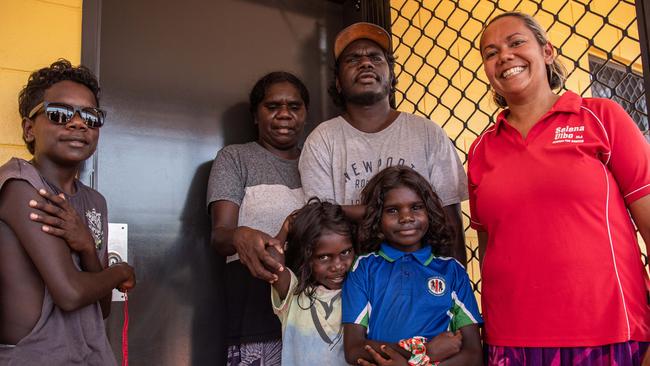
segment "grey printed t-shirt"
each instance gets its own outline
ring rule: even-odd
[[[355,128],[340,116],[321,123],[308,137],[303,148],[299,165],[303,188],[306,197],[317,196],[322,199],[330,199],[340,204],[351,205],[360,203],[360,192],[374,175],[384,168],[395,165],[405,165],[411,167],[425,177],[431,184],[444,206],[458,203],[468,198],[466,174],[453,145],[444,131],[436,124],[425,118],[407,113],[401,112],[394,122],[384,130],[374,133],[365,133]]]
[[[277,157],[256,142],[251,143],[230,145],[223,148],[218,154],[213,164],[208,184],[207,199],[207,204],[220,200],[228,200],[240,206],[238,226],[248,226],[266,233],[272,236],[276,235],[285,219],[290,213],[304,204],[304,198],[298,168],[298,160],[288,160]]]
[[[238,226],[247,226],[264,232],[272,236],[276,235],[285,219],[289,214],[304,204],[304,198],[298,171],[298,161],[279,158],[255,142],[226,146],[218,153],[213,164],[209,180],[207,194],[207,205],[220,200],[231,201],[239,206]],[[254,278],[235,255],[227,258],[225,274],[226,283],[227,343],[233,345],[277,339],[281,337],[280,322],[273,312],[269,301],[270,285],[264,281]]]

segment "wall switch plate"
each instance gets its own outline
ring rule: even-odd
[[[122,223],[109,223],[108,244],[108,265],[110,266],[117,263],[124,262],[128,262],[128,224]],[[124,301],[125,297],[124,294],[116,289],[112,290],[112,301]]]

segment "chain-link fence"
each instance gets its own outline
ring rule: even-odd
[[[584,96],[594,96],[610,98],[620,103],[636,121],[640,129],[648,136],[648,118],[641,64],[641,56],[635,6],[632,0],[498,0],[390,0],[391,28],[394,52],[397,58],[396,74],[398,78],[398,90],[396,94],[398,109],[426,116],[442,126],[453,141],[463,161],[466,162],[467,152],[474,139],[483,132],[494,119],[499,110],[492,100],[487,79],[482,69],[480,51],[478,45],[481,32],[487,21],[494,16],[505,11],[518,10],[534,16],[546,30],[569,74],[566,87]],[[468,206],[463,207],[468,249],[468,270],[476,291],[480,293],[480,276],[476,233],[469,228]],[[644,253],[644,261],[648,266],[648,258]]]

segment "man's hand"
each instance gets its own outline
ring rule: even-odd
[[[366,351],[370,354],[373,359],[375,363],[369,362],[361,358],[357,360],[357,364],[364,366],[408,366],[407,360],[403,357],[396,351],[389,347],[385,345],[381,345],[381,350],[388,358],[384,357],[376,351],[370,346],[366,345],[365,347]]]
[[[462,335],[460,331],[456,331],[455,333],[449,332],[444,332],[436,336],[426,344],[427,354],[430,357],[431,361],[442,361],[460,352],[462,345]]]
[[[283,252],[283,246],[280,241],[260,231],[244,226],[240,226],[235,229],[233,235],[233,244],[239,256],[240,260],[249,270],[251,274],[255,277],[271,283],[277,281],[278,276],[265,268],[273,269],[273,272],[284,271],[284,266],[272,257],[265,248],[269,246],[272,246],[281,253]]]
[[[57,195],[52,194],[40,188],[39,194],[48,201],[42,202],[38,202],[35,200],[29,200],[29,206],[40,211],[40,213],[30,213],[30,220],[43,224],[42,231],[61,238],[67,243],[71,250],[78,252],[90,251],[95,252],[95,241],[84,219],[80,217],[75,210],[64,197],[63,194]]]

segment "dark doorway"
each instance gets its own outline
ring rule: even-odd
[[[107,197],[110,221],[129,224],[129,259],[136,269],[139,284],[130,297],[130,364],[135,365],[218,365],[222,363],[224,346],[221,326],[223,317],[221,273],[223,262],[209,247],[209,220],[205,206],[205,192],[210,165],[217,152],[223,145],[254,140],[254,128],[247,111],[247,93],[260,76],[274,70],[289,70],[303,79],[312,95],[313,107],[310,111],[307,129],[337,113],[329,104],[325,91],[330,78],[332,38],[341,27],[342,4],[316,0],[185,0],[141,0],[117,1],[85,0],[84,5],[83,62],[98,71],[102,87],[102,104],[108,111],[108,122],[101,132],[100,144],[94,166],[94,186]],[[120,355],[122,316],[122,305],[116,302],[108,322],[109,334],[116,353]]]

